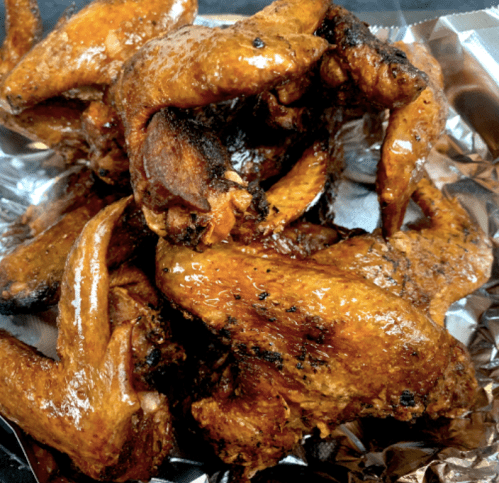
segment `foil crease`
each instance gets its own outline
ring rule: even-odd
[[[441,64],[444,72],[446,93],[451,106],[446,126],[446,133],[431,154],[426,169],[438,187],[450,196],[457,197],[493,242],[495,260],[491,279],[484,287],[454,304],[447,313],[446,326],[453,335],[467,345],[474,362],[481,389],[476,407],[463,417],[455,420],[420,420],[410,423],[388,420],[365,419],[341,425],[326,441],[314,435],[304,438],[301,446],[277,465],[256,476],[254,481],[361,482],[425,483],[444,482],[499,482],[499,148],[499,7],[485,10],[443,17],[413,25],[392,28],[373,26],[371,31],[387,41],[423,42]],[[0,135],[0,232],[5,232],[13,221],[22,214],[28,205],[38,203],[49,196],[61,175],[61,166],[51,153],[30,144],[2,129]],[[379,211],[374,182],[381,144],[380,139],[373,141],[364,137],[366,118],[344,125],[339,137],[344,146],[346,169],[336,202],[336,223],[349,228],[361,228],[371,231],[379,225]],[[230,481],[230,474],[225,467],[207,469],[202,454],[178,448],[163,472],[149,483],[224,483]],[[34,317],[0,317],[0,328],[5,328],[50,356],[55,357],[55,327]],[[30,438],[18,436],[27,455],[32,454]],[[410,222],[418,216],[417,208],[411,206],[405,221]],[[41,459],[46,453],[34,444]],[[200,19],[207,24],[218,23],[208,19]],[[78,481],[78,477],[67,477],[67,481]]]

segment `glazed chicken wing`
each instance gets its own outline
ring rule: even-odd
[[[423,168],[430,152],[444,130],[447,116],[448,106],[443,90],[443,74],[439,63],[432,57],[427,48],[419,44],[405,44],[399,41],[396,46],[407,54],[408,59],[416,66],[425,71],[429,77],[428,86],[415,101],[391,111],[386,134],[383,142],[377,177],[377,188],[382,214],[382,224],[384,237],[390,237],[400,229],[411,195],[424,172]]]
[[[201,320],[229,346],[237,364],[231,384],[219,385],[212,396],[194,402],[192,412],[215,444],[224,461],[245,466],[248,474],[273,464],[298,441],[303,433],[317,426],[325,438],[336,425],[362,416],[393,417],[406,421],[426,413],[432,417],[460,415],[472,405],[476,386],[471,363],[464,347],[430,318],[429,313],[440,318],[451,300],[478,287],[470,274],[476,269],[482,284],[490,272],[492,248],[480,230],[465,231],[472,226],[465,212],[452,203],[443,201],[438,191],[423,183],[420,188],[418,200],[433,221],[433,228],[401,234],[393,243],[397,249],[380,249],[381,242],[367,236],[361,242],[368,246],[365,253],[353,243],[319,251],[310,258],[294,258],[276,253],[263,243],[241,244],[231,241],[199,252],[160,240],[157,252],[157,285],[167,297],[190,317]],[[410,267],[413,262],[417,278],[412,282],[396,270]],[[432,278],[439,262],[446,276],[445,284]],[[461,265],[451,269],[441,255],[446,252]],[[244,432],[234,430],[239,425],[244,426]],[[375,249],[371,261],[370,248]],[[390,273],[395,280],[389,284]]]
[[[322,264],[332,264],[340,268],[352,271],[371,281],[382,288],[408,300],[427,311],[434,321],[443,326],[445,315],[451,304],[482,286],[489,279],[493,257],[490,241],[480,228],[473,223],[464,209],[457,201],[448,199],[426,178],[418,183],[413,197],[428,218],[430,225],[419,230],[399,231],[385,241],[379,232],[353,237],[312,255],[313,259]]]
[[[155,304],[155,295],[143,297],[144,291],[128,290],[126,284],[119,290],[119,277],[111,277],[115,281],[110,291],[110,276],[106,264],[107,252],[113,229],[131,199],[125,198],[103,210],[88,223],[69,257],[62,284],[59,312],[58,361],[47,358],[0,330],[0,411],[38,440],[68,454],[83,472],[96,479],[120,481],[131,479],[148,479],[172,447],[170,414],[166,397],[147,387],[136,364],[147,357],[150,345],[168,343],[166,338],[147,338],[153,327],[158,327],[157,337],[161,329]],[[128,275],[124,280],[138,280]]]
[[[31,49],[23,59],[7,75],[1,88],[2,109],[15,113],[76,87],[109,85],[118,74],[124,61],[148,40],[173,27],[190,23],[196,14],[197,3],[189,0],[172,0],[166,2],[162,0],[120,0],[116,1],[104,0],[95,0],[75,15],[63,22],[41,42]]]

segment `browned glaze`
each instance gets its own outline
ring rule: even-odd
[[[457,201],[448,199],[427,180],[423,178],[417,186],[414,197],[430,221],[430,226],[419,230],[399,231],[385,241],[380,233],[368,234],[351,238],[314,254],[312,258],[321,264],[332,264],[342,269],[352,271],[390,292],[408,300],[428,313],[434,321],[443,326],[445,315],[451,304],[477,289],[487,281],[490,275],[492,262],[492,253],[490,241],[480,228],[472,222],[466,212]]]
[[[0,357],[2,369],[0,377],[0,406],[2,413],[38,440],[67,453],[86,474],[98,479],[121,481],[132,479],[148,479],[171,448],[171,422],[166,398],[154,391],[134,387],[132,347],[137,319],[119,321],[112,331],[109,319],[109,275],[106,266],[107,249],[111,238],[112,229],[130,200],[125,198],[103,210],[89,222],[71,253],[63,281],[58,323],[59,327],[58,350],[60,362],[45,358],[33,349],[19,342],[4,332],[0,332]]]
[[[135,262],[126,262],[121,264],[114,270],[110,272],[109,287],[109,319],[112,330],[127,321],[135,321],[131,336],[131,344],[133,367],[133,385],[136,390],[154,390],[154,384],[155,374],[161,373],[170,365],[184,361],[185,355],[183,349],[171,341],[171,333],[169,325],[163,320],[161,315],[162,299],[153,283],[141,268]]]
[[[423,167],[432,148],[444,130],[447,116],[447,103],[443,90],[443,74],[440,66],[425,47],[420,44],[405,44],[399,41],[396,46],[406,53],[411,63],[428,74],[428,86],[417,99],[407,105],[391,111],[389,122],[382,149],[377,178],[377,187],[382,213],[383,236],[388,237],[392,236],[400,229],[410,197],[423,173]]]
[[[413,66],[408,60],[403,51],[376,38],[370,31],[367,24],[362,22],[346,9],[340,6],[332,4],[329,9],[322,25],[318,30],[317,34],[327,39],[329,43],[335,47],[324,59],[322,70],[324,80],[329,83],[332,87],[336,87],[349,78],[370,104],[382,108],[393,108],[402,106],[415,99],[427,85],[427,75]]]
[[[262,12],[225,29],[191,26],[150,42],[127,62],[114,90],[118,108],[123,118],[131,163],[131,177],[138,202],[142,203],[143,193],[149,192],[150,181],[145,174],[148,169],[144,164],[147,158],[141,153],[148,142],[145,127],[155,112],[165,107],[189,108],[203,106],[241,96],[251,96],[303,74],[316,62],[327,47],[327,42],[312,35],[326,8],[326,2],[294,1],[280,0]],[[237,212],[246,209],[251,199],[244,191],[239,175],[225,167],[217,176],[219,183],[228,178],[237,200],[228,201],[212,183],[211,200],[207,206],[207,197],[202,192],[208,178],[198,168],[195,177],[190,178],[190,201],[168,214],[146,205],[145,210],[151,228],[161,235],[170,230],[178,239],[191,223],[186,223],[189,216],[187,209],[192,204],[193,188],[198,188],[196,210],[202,206],[198,203],[204,198],[202,211],[214,211],[212,221],[204,238],[204,243],[213,243],[226,237],[234,224]],[[303,9],[304,14],[288,23],[290,13]],[[181,163],[177,160],[173,173],[181,173]],[[166,128],[163,134],[165,141],[173,137]],[[220,224],[222,216],[233,222]],[[204,225],[194,222],[195,232]],[[156,184],[167,174],[162,172]],[[220,186],[226,192],[228,187]]]
[[[1,89],[2,107],[15,113],[24,108],[29,107],[76,87],[92,85],[109,85],[118,74],[124,61],[148,40],[168,30],[191,22],[197,12],[197,4],[195,0],[95,0],[82,10],[58,26],[48,37],[38,44],[10,71]]]
[[[5,24],[6,36],[0,50],[0,81],[16,65],[24,54],[28,52],[41,37],[42,31],[42,22],[40,17],[38,4],[36,0],[5,0]]]
[[[5,255],[0,262],[0,312],[5,314],[16,313],[24,313],[43,310],[59,301],[60,285],[69,251],[88,221],[103,208],[120,197],[119,191],[111,191],[100,183],[88,169],[81,169],[73,173],[69,178],[67,187],[55,199],[37,206],[30,207],[19,223],[18,231],[13,227],[14,232],[21,231],[24,226],[25,240]],[[113,266],[118,265],[131,256],[143,243],[154,242],[154,234],[147,229],[141,210],[132,205],[120,219],[115,228],[108,263]]]
[[[317,426],[325,437],[338,424],[361,416],[394,417],[405,420],[427,413],[433,417],[458,415],[472,404],[476,386],[471,363],[463,347],[410,301],[381,288],[352,271],[307,260],[294,259],[271,251],[258,244],[223,243],[199,252],[160,240],[157,253],[157,286],[188,315],[198,318],[227,343],[239,364],[233,391],[220,391],[193,404],[193,415],[207,431],[224,460],[246,466],[250,472],[276,463],[279,455],[289,450],[302,433]],[[266,432],[257,431],[261,424],[265,424]],[[243,434],[236,430],[240,425],[246,428]],[[253,412],[254,405],[262,408]]]
[[[27,228],[26,240],[3,257],[0,263],[0,311],[4,313],[29,312],[35,310],[41,310],[57,302],[60,289],[59,285],[62,277],[67,256],[74,242],[79,235],[85,224],[115,197],[98,189],[93,176],[88,170],[80,169],[73,173],[67,180],[67,185],[56,199],[28,209],[18,224]]]

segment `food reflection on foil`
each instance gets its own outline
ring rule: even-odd
[[[446,323],[451,333],[469,347],[482,389],[476,409],[456,419],[436,421],[424,418],[411,423],[389,419],[365,419],[343,424],[335,429],[320,427],[327,437],[321,440],[316,434],[306,437],[299,449],[276,466],[256,475],[255,481],[289,481],[291,474],[306,481],[320,480],[326,475],[334,481],[485,481],[494,481],[497,476],[497,456],[496,349],[495,267],[488,285],[454,304],[447,312]],[[496,141],[490,129],[499,117],[493,108],[498,83],[489,60],[499,55],[486,41],[497,37],[496,10],[457,17],[430,22],[405,29],[374,29],[382,39],[424,42],[443,67],[446,92],[451,102],[446,134],[435,147],[426,168],[436,186],[462,203],[478,226],[496,241],[496,194],[498,190],[494,164]],[[347,230],[361,228],[369,232],[380,225],[382,217],[375,188],[376,168],[382,149],[379,126],[386,130],[386,118],[366,116],[344,124],[335,136],[345,150],[346,169],[333,205],[336,223]],[[462,266],[452,266],[446,258],[457,245],[465,252],[482,249],[480,237],[474,238],[472,225],[466,225],[466,216],[423,181],[416,186],[416,202],[409,203],[405,223],[409,235],[397,239],[402,246],[413,243],[415,253],[426,240],[419,235],[425,228],[434,246],[438,269],[451,271],[452,288],[457,284]],[[232,267],[252,278],[245,264],[249,255],[257,257],[258,268],[276,275],[281,284],[290,273],[283,258],[260,257],[269,246],[253,247],[251,255],[245,247],[216,245],[213,250],[194,252],[182,246],[172,248],[165,242],[159,247],[157,266],[160,272],[173,274],[157,283],[174,300],[185,300],[186,286],[176,283],[174,275],[181,273],[195,284],[198,273],[184,274],[196,264],[216,264],[218,260],[232,260]],[[83,176],[78,170],[63,173],[52,157],[40,163],[40,153],[29,146],[27,155],[10,152],[7,146],[6,163],[11,169],[2,185],[8,194],[2,207],[6,223],[23,213],[23,207],[33,203],[46,186],[53,193],[58,191],[57,182]],[[210,460],[205,471],[203,447],[192,451],[179,434],[171,465],[152,481],[184,481],[187,474],[194,480],[206,472],[211,481],[225,481],[228,477],[224,467],[217,468]],[[109,229],[131,205],[124,199],[99,217],[94,216],[102,205],[101,192],[85,205],[93,224],[100,226],[99,238],[87,236],[69,263],[78,268],[85,260],[85,250],[96,249],[102,254],[96,260],[104,265],[106,247],[113,242]],[[3,322],[17,336],[51,356],[55,348],[46,345],[43,332],[37,344],[35,324],[13,316]],[[196,406],[198,420],[203,421],[223,415],[213,398]],[[327,267],[329,254],[352,267],[348,254],[331,245],[331,254],[321,250],[314,255],[316,264]],[[118,298],[124,280],[140,286],[146,281],[126,273],[113,274],[116,290],[112,296]],[[435,319],[443,319],[443,313],[434,300],[441,300],[446,287],[436,287],[427,308]],[[205,313],[201,304],[181,305],[192,316],[217,324],[217,318]],[[227,336],[242,346],[249,343],[234,323],[224,327]],[[75,338],[82,345],[94,343],[99,337],[90,330],[87,334],[66,334],[66,341]],[[399,223],[387,208],[383,228],[390,241],[397,230],[391,227]],[[418,411],[418,403],[407,393],[398,416]],[[384,250],[383,240],[361,235],[350,239]],[[141,313],[145,324],[155,328],[151,308],[158,302],[151,300]],[[264,288],[260,300],[260,311],[268,311],[273,292]],[[462,26],[472,24],[476,17],[487,25],[484,33],[475,25],[470,32],[458,33]],[[444,228],[449,223],[456,227],[456,244],[449,244]],[[74,317],[75,304],[60,305],[64,317]],[[271,332],[263,332],[259,347],[269,342],[278,345]],[[421,211],[431,219],[430,227],[414,228],[420,222]],[[227,290],[240,290],[238,301],[246,299],[245,286],[232,284]],[[429,261],[400,257],[396,263],[423,264]],[[158,119],[156,124],[170,126],[183,120]],[[55,337],[51,314],[44,314],[46,325]],[[479,116],[471,107],[481,98],[484,106]],[[487,55],[486,68],[481,67],[480,42]],[[64,290],[80,290],[74,280],[68,280]],[[305,267],[294,266],[304,280],[309,275]],[[173,351],[165,356],[180,361],[184,354]],[[265,349],[266,359],[287,349],[283,346],[279,352]],[[207,301],[212,296],[210,283],[203,287]],[[240,363],[239,371],[253,371],[256,367]],[[125,330],[125,324],[116,334],[118,347]],[[311,326],[310,345],[324,334],[314,334]],[[221,392],[231,387],[228,380],[218,385]],[[261,231],[276,229],[273,225],[259,224]],[[386,270],[386,280],[396,280],[396,274]],[[126,220],[136,220],[139,216],[130,210]],[[148,408],[159,407],[161,402],[149,400]],[[417,302],[420,289],[416,282],[413,292]],[[285,311],[296,312],[296,305],[290,304]],[[266,409],[279,415],[278,405]],[[301,432],[296,428],[289,434],[291,439]],[[269,361],[277,366],[283,362],[275,358]],[[318,321],[309,321],[319,331]],[[112,379],[113,364],[107,364]],[[118,427],[110,420],[108,428]],[[78,297],[85,297],[86,286]],[[234,410],[226,404],[224,412]],[[245,319],[251,316],[238,311]],[[470,49],[465,47],[471,36]],[[390,256],[401,256],[395,250]],[[91,385],[99,388],[97,379]],[[276,312],[279,319],[287,316]],[[126,255],[117,250],[117,257]],[[279,373],[270,374],[278,380]],[[45,300],[55,294],[47,293]]]

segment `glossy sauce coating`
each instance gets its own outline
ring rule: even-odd
[[[125,123],[128,145],[132,158],[142,143],[144,126],[155,112],[162,108],[171,106],[184,108],[201,106],[239,96],[256,94],[294,77],[298,77],[313,65],[327,48],[327,41],[311,35],[321,18],[307,15],[311,6],[320,6],[319,13],[327,9],[327,1],[315,2],[300,0],[280,0],[271,6],[275,14],[268,17],[265,13],[241,21],[225,29],[190,26],[150,42],[125,64],[122,74],[116,86],[116,100]],[[288,28],[281,33],[277,27],[289,20],[288,11],[303,11],[304,15],[287,24]]]
[[[432,57],[427,48],[419,44],[406,44],[399,42],[396,46],[406,53],[408,59],[417,67],[428,74],[428,86],[416,100],[402,107],[391,110],[389,122],[382,148],[377,177],[377,188],[382,214],[383,233],[385,237],[393,236],[402,226],[404,215],[412,193],[424,172],[423,167],[433,146],[445,129],[448,107],[443,90],[444,84],[442,70],[436,59]]]
[[[466,212],[457,201],[448,199],[425,178],[418,183],[413,196],[430,221],[430,225],[419,230],[399,231],[385,241],[380,232],[353,237],[312,255],[313,259],[322,264],[331,264],[345,270],[353,271],[384,289],[409,301],[427,312],[434,321],[443,326],[446,313],[451,304],[482,286],[490,277],[493,258],[491,244],[488,238],[479,227],[474,224]]]
[[[91,85],[109,85],[117,76],[124,61],[148,40],[165,31],[191,22],[197,12],[197,2],[192,0],[95,0],[90,4],[60,25],[44,40],[35,46],[8,75],[0,91],[3,108],[14,113],[75,87]]]
[[[5,12],[5,24],[6,36],[0,49],[0,81],[18,63],[22,56],[28,52],[37,41],[41,38],[42,30],[42,22],[39,10],[37,0],[4,0]]]
[[[144,195],[167,183],[169,174],[176,178],[182,171],[182,159],[177,159],[170,170],[163,170],[156,182],[147,173],[153,166],[146,166],[150,132],[147,124],[157,116],[159,110],[171,108],[193,108],[238,97],[255,95],[304,74],[316,63],[328,46],[326,41],[312,35],[327,7],[327,3],[298,0],[279,0],[262,12],[224,29],[198,26],[189,26],[151,41],[126,63],[119,79],[113,88],[113,94],[124,123],[130,166],[131,177],[137,202],[144,205],[144,212],[152,229],[162,236],[169,232],[177,239],[184,239],[188,228],[189,208],[196,198],[195,231],[207,225],[204,214],[200,218],[198,211],[213,211],[204,239],[204,243],[214,243],[226,238],[235,222],[237,211],[243,211],[249,205],[250,195],[243,189],[241,177],[227,167],[211,177],[206,176],[207,168],[201,162],[192,163],[189,155],[188,169],[196,176],[190,179],[189,198],[173,210],[166,206],[159,210],[151,206]],[[165,123],[165,129],[156,135],[164,138],[163,144],[175,143],[174,139],[183,138],[182,127],[177,125],[174,133]],[[208,183],[211,191],[209,202],[204,192]],[[235,192],[229,197],[221,195],[222,190]],[[214,177],[221,186],[220,190],[213,181]],[[304,15],[294,17],[303,8]],[[293,22],[285,22],[292,13]],[[226,179],[232,182],[232,187],[227,187]],[[232,222],[224,224],[223,217]],[[196,185],[198,194],[191,189]]]
[[[0,331],[0,408],[3,414],[40,441],[67,453],[82,470],[93,478],[120,481],[131,479],[147,479],[171,448],[170,431],[170,415],[165,397],[154,391],[137,391],[133,384],[132,338],[135,320],[124,321],[112,330],[109,322],[108,305],[109,277],[106,265],[106,255],[113,227],[129,202],[126,198],[104,210],[89,222],[69,258],[63,281],[58,323],[59,327],[58,347],[59,361],[48,359],[4,332]]]
[[[239,454],[238,463],[252,470],[275,464],[277,449],[297,439],[302,432],[318,426],[324,438],[338,424],[361,416],[394,417],[404,420],[427,413],[433,417],[458,415],[472,404],[476,387],[471,362],[463,346],[409,301],[377,286],[353,271],[311,261],[295,259],[278,254],[254,242],[249,246],[233,242],[220,244],[200,252],[159,241],[157,255],[157,284],[163,293],[190,316],[201,320],[229,345],[238,365],[233,391],[220,391],[193,404],[193,414],[206,430],[226,461],[230,462]],[[263,435],[251,430],[246,436],[234,434],[234,425],[258,427],[258,420],[273,418],[275,414],[265,405],[276,398],[282,402],[275,407],[287,408],[284,413],[276,413],[273,425]],[[252,412],[247,408],[257,403],[264,404],[260,411]]]

